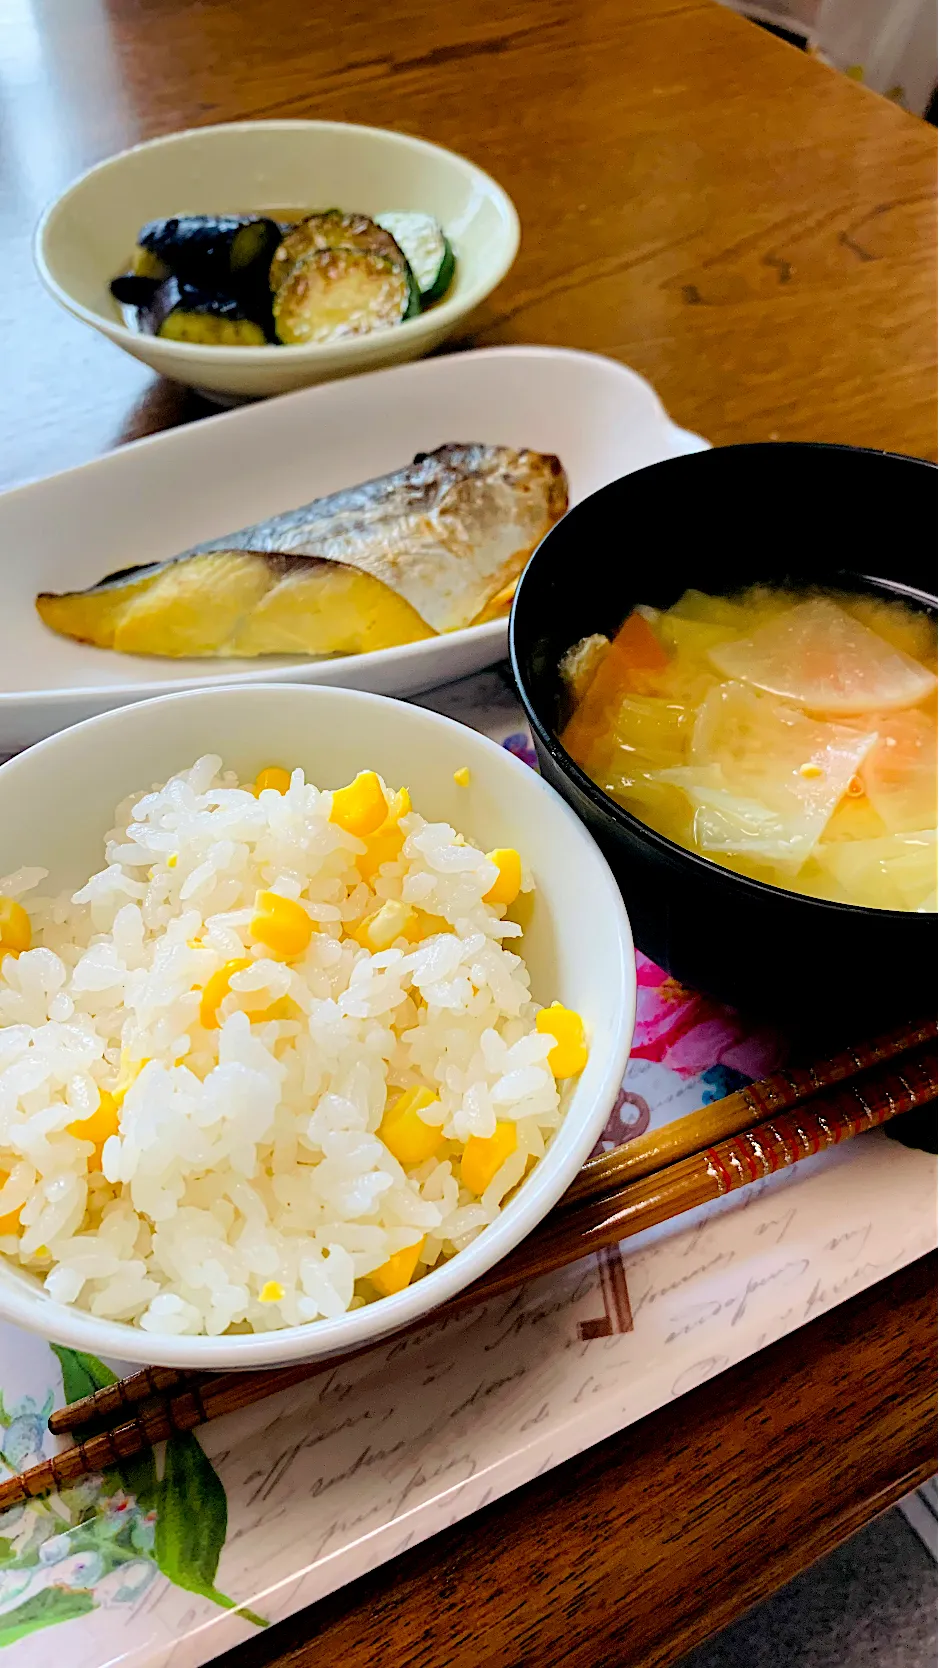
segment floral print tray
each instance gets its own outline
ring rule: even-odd
[[[496,1301],[425,1336],[398,1341],[290,1391],[64,1492],[0,1515],[0,1649],[11,1668],[41,1668],[60,1650],[71,1668],[193,1668],[677,1396],[935,1246],[934,1159],[878,1135],[827,1154]],[[784,1057],[786,1040],[771,1032],[749,1032],[733,1012],[680,987],[647,959],[638,955],[639,999],[633,1057],[601,1144],[611,1146],[682,1115],[773,1069]],[[45,1425],[52,1407],[110,1381],[122,1368],[0,1326],[0,1476],[33,1463],[53,1446]],[[500,674],[486,673],[420,699],[486,732],[534,763],[515,697]]]

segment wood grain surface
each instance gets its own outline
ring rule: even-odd
[[[189,125],[277,114],[366,121],[419,134],[463,151],[494,173],[516,199],[524,234],[517,265],[475,322],[473,345],[530,341],[592,349],[629,363],[654,383],[676,421],[717,441],[820,438],[935,456],[933,130],[706,0],[354,0],[344,8],[318,0],[287,8],[263,0],[4,0],[0,27],[0,487],[82,462],[119,443],[207,413],[198,398],[152,374],[59,309],[43,292],[31,266],[31,234],[42,207],[84,168],[127,144]],[[831,1547],[927,1474],[933,1465],[929,1394],[934,1350],[931,1262],[889,1279],[824,1319],[308,1613],[230,1656],[227,1666],[461,1668],[641,1668],[674,1658]]]
[[[934,1318],[936,1265],[932,1256],[922,1260],[665,1408],[276,1628],[226,1655],[227,1668],[495,1668],[663,1668],[820,1557],[935,1470]]]
[[[524,232],[519,262],[476,322],[475,344],[529,341],[594,349],[628,362],[654,383],[676,420],[718,442],[771,438],[842,441],[934,455],[934,130],[707,0],[400,0],[335,6],[320,0],[284,9],[262,0],[7,0],[0,10],[0,486],[79,463],[126,439],[199,416],[207,409],[195,396],[160,380],[48,299],[31,269],[31,235],[42,206],[85,167],[127,144],[181,127],[237,118],[291,115],[368,121],[423,135],[465,152],[495,174],[517,202]]]

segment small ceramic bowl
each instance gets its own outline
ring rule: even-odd
[[[513,665],[544,774],[585,821],[610,862],[628,904],[638,947],[682,982],[743,1007],[800,1026],[846,1022],[853,1034],[898,1010],[905,1017],[930,1011],[936,964],[936,916],[824,901],[749,879],[685,849],[640,821],[598,787],[572,759],[558,740],[571,708],[558,671],[566,649],[589,633],[613,634],[637,603],[667,608],[690,586],[720,596],[756,583],[827,586],[878,593],[935,613],[935,466],[912,459],[845,447],[801,444],[764,444],[728,447],[657,463],[609,485],[581,502],[549,533],[531,559],[517,591],[509,630]]]
[[[180,694],[117,709],[59,733],[0,767],[0,875],[27,863],[48,868],[52,888],[75,887],[102,866],[104,837],[117,802],[215,751],[246,780],[272,760],[301,767],[318,786],[341,786],[361,768],[376,768],[389,782],[408,785],[416,808],[431,819],[447,821],[485,848],[512,845],[523,852],[537,885],[521,945],[537,1000],[559,1000],[584,1015],[590,1046],[588,1065],[568,1090],[565,1116],[548,1150],[495,1221],[469,1246],[403,1292],[328,1321],[254,1335],[169,1338],[52,1301],[37,1280],[0,1255],[0,1318],[98,1356],[211,1371],[276,1366],[356,1348],[408,1324],[477,1279],[529,1233],[569,1186],[602,1132],[626,1069],[635,1014],[635,968],[628,919],[616,884],[594,841],[568,806],[535,772],[489,739],[433,712],[374,695],[325,687],[257,685]],[[457,785],[453,772],[467,765],[469,785]]]
[[[418,358],[450,336],[507,274],[520,242],[518,218],[511,200],[498,184],[468,160],[423,140],[377,128],[322,121],[268,120],[195,128],[147,142],[107,159],[83,175],[46,209],[35,235],[35,260],[44,285],[65,308],[158,372],[226,403],[276,394],[323,381]],[[366,213],[421,211],[434,215],[447,234],[456,255],[456,274],[446,297],[425,312],[390,329],[326,344],[258,347],[211,347],[163,340],[129,329],[108,289],[111,278],[126,269],[140,229],[148,220],[183,213],[216,213],[337,206]]]

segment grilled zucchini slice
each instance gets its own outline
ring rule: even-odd
[[[401,250],[392,235],[367,216],[360,213],[345,213],[337,208],[313,213],[289,229],[273,256],[270,271],[270,287],[275,293],[290,274],[297,262],[309,254],[329,249],[348,248],[370,251],[401,267],[407,264]]]
[[[420,310],[419,293],[409,267],[391,261],[370,250],[343,247],[315,250],[298,261],[272,299],[276,337],[286,345],[323,343],[387,328],[401,322]]]
[[[414,274],[420,293],[422,306],[426,307],[442,298],[452,284],[455,268],[454,252],[440,225],[430,216],[422,213],[391,212],[376,217],[377,224],[392,236],[403,252]]]

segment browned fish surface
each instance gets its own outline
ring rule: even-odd
[[[559,460],[549,455],[481,445],[446,445],[389,476],[344,491],[199,546],[167,562],[123,570],[83,592],[39,595],[36,608],[47,625],[66,636],[130,653],[181,656],[357,653],[407,642],[474,623],[504,609],[530,553],[567,508],[567,481]]]

